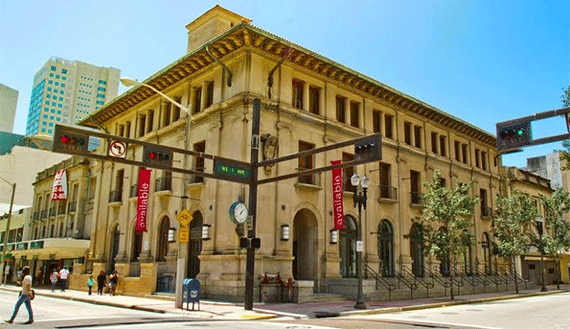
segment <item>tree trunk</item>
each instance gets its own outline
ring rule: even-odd
[[[514,279],[516,290],[516,294],[519,294],[518,279],[517,274],[516,257],[517,256],[513,256],[512,258],[513,270],[514,275]]]
[[[450,263],[450,283],[451,281],[450,290],[450,294],[451,300],[454,300],[454,292],[453,288],[454,278],[454,273],[455,261],[453,257],[452,260]]]

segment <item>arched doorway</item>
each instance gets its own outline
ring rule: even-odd
[[[168,253],[168,234],[170,226],[170,221],[168,217],[164,216],[160,224],[158,232],[158,236],[156,256],[156,261],[165,261]]]
[[[483,234],[483,239],[482,246],[484,262],[485,272],[486,274],[491,275],[492,273],[492,256],[491,251],[492,243],[489,235],[486,231]]]
[[[202,247],[202,234],[203,218],[200,211],[196,211],[193,215],[193,219],[190,224],[190,237],[188,245],[188,254],[187,277],[190,278],[195,278],[200,271],[200,261],[198,256],[200,255]]]
[[[302,209],[297,212],[294,218],[293,225],[293,254],[294,258],[293,263],[293,278],[296,280],[317,280],[318,275],[317,270],[318,245],[317,234],[317,228],[318,224],[315,215],[309,209]]]
[[[352,217],[347,215],[344,219],[345,221],[345,229],[340,231],[339,245],[341,262],[340,263],[340,272],[343,278],[351,278],[356,277],[356,252],[357,230],[356,222]]]
[[[110,256],[109,261],[110,259],[110,267],[109,269],[111,273],[115,270],[116,258],[118,254],[120,241],[120,229],[118,224],[117,224],[112,232]]]
[[[445,277],[449,277],[450,275],[450,271],[451,267],[449,255],[445,254],[446,255],[440,256],[442,258],[438,260],[440,261],[440,266],[439,271],[441,275]],[[448,236],[444,234],[448,231],[447,230],[446,228],[442,226],[439,230],[442,234],[444,236]]]
[[[424,254],[423,237],[423,233],[420,224],[413,224],[410,230],[410,252],[412,260],[412,270],[413,274],[417,277],[423,277],[424,273]]]
[[[388,220],[382,220],[378,227],[378,254],[381,262],[379,272],[382,276],[387,277],[392,277],[394,273],[394,239],[393,228]]]

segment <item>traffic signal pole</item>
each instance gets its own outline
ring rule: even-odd
[[[253,102],[252,131],[251,138],[251,182],[249,185],[249,201],[250,225],[247,234],[248,239],[255,238],[256,226],[257,194],[258,180],[258,170],[257,166],[258,162],[259,151],[260,117],[260,110],[261,104],[260,99],[255,98]],[[255,257],[255,248],[250,244],[247,249],[246,268],[246,274],[244,308],[247,310],[252,310],[253,306],[254,277]]]

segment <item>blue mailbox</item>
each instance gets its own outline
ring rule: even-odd
[[[200,299],[201,291],[200,282],[196,279],[187,278],[183,280],[182,299],[182,304],[186,303],[186,309],[189,310],[189,303],[192,303],[192,310],[194,310],[194,304],[198,302],[198,311],[200,308]],[[183,304],[182,307],[183,309]]]

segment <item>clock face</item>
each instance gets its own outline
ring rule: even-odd
[[[237,222],[241,224],[245,222],[247,219],[248,215],[248,211],[246,206],[243,203],[239,203],[235,206],[234,211],[234,217]]]

